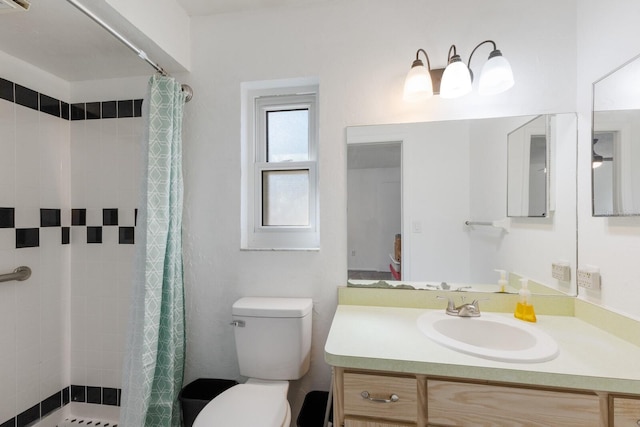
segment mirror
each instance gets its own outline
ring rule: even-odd
[[[574,113],[540,116],[547,128],[545,163],[547,170],[545,197],[546,213],[537,217],[521,216],[507,217],[508,135],[536,120],[539,116],[527,116],[436,122],[347,127],[348,176],[348,265],[350,282],[360,279],[381,280],[393,279],[392,269],[396,271],[402,283],[445,283],[453,290],[484,284],[493,292],[500,276],[494,269],[503,269],[544,285],[552,293],[576,294],[575,281],[563,282],[551,277],[552,262],[568,263],[576,271],[576,194],[577,118]],[[534,168],[540,169],[542,160],[536,160]],[[395,250],[398,240],[402,249]]]
[[[508,174],[507,179],[507,217],[546,217],[548,212],[547,157],[547,129],[546,116],[539,116],[509,133],[507,140],[507,150],[508,154],[507,165]]]
[[[595,82],[593,86],[592,170],[592,216],[617,216],[640,215],[640,88],[640,57],[637,57]]]

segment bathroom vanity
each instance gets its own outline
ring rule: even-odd
[[[539,363],[516,363],[491,360],[470,355],[442,346],[422,334],[416,325],[418,317],[434,309],[353,305],[340,304],[337,309],[325,347],[325,359],[334,369],[334,426],[356,427],[445,426],[640,426],[640,346],[620,338],[571,315],[540,315],[535,327],[550,335],[559,345],[559,355],[552,360]],[[491,313],[511,318],[511,313]],[[635,333],[639,333],[640,327],[634,322]]]

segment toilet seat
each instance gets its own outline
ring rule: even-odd
[[[195,427],[231,426],[236,427],[288,427],[290,420],[290,410],[286,393],[289,384],[285,382],[265,383],[249,383],[236,385],[223,392],[206,405],[198,415],[193,425]]]

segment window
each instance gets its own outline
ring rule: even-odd
[[[243,140],[243,208],[242,247],[248,249],[319,249],[317,155],[317,85],[255,89],[245,87],[245,132]]]

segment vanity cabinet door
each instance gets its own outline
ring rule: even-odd
[[[589,426],[598,427],[605,425],[601,421],[599,398],[594,394],[569,393],[545,390],[446,381],[428,380],[427,387],[428,425],[441,426],[540,427],[544,426],[583,427]]]
[[[640,399],[623,398],[619,397],[613,397],[613,427],[636,427],[640,426]]]
[[[399,425],[416,424],[418,410],[417,381],[415,377],[410,377],[378,375],[344,372],[344,404],[345,426],[359,427],[363,426],[372,427],[382,427],[395,426],[394,422],[399,422]],[[372,420],[355,421],[364,418]]]

